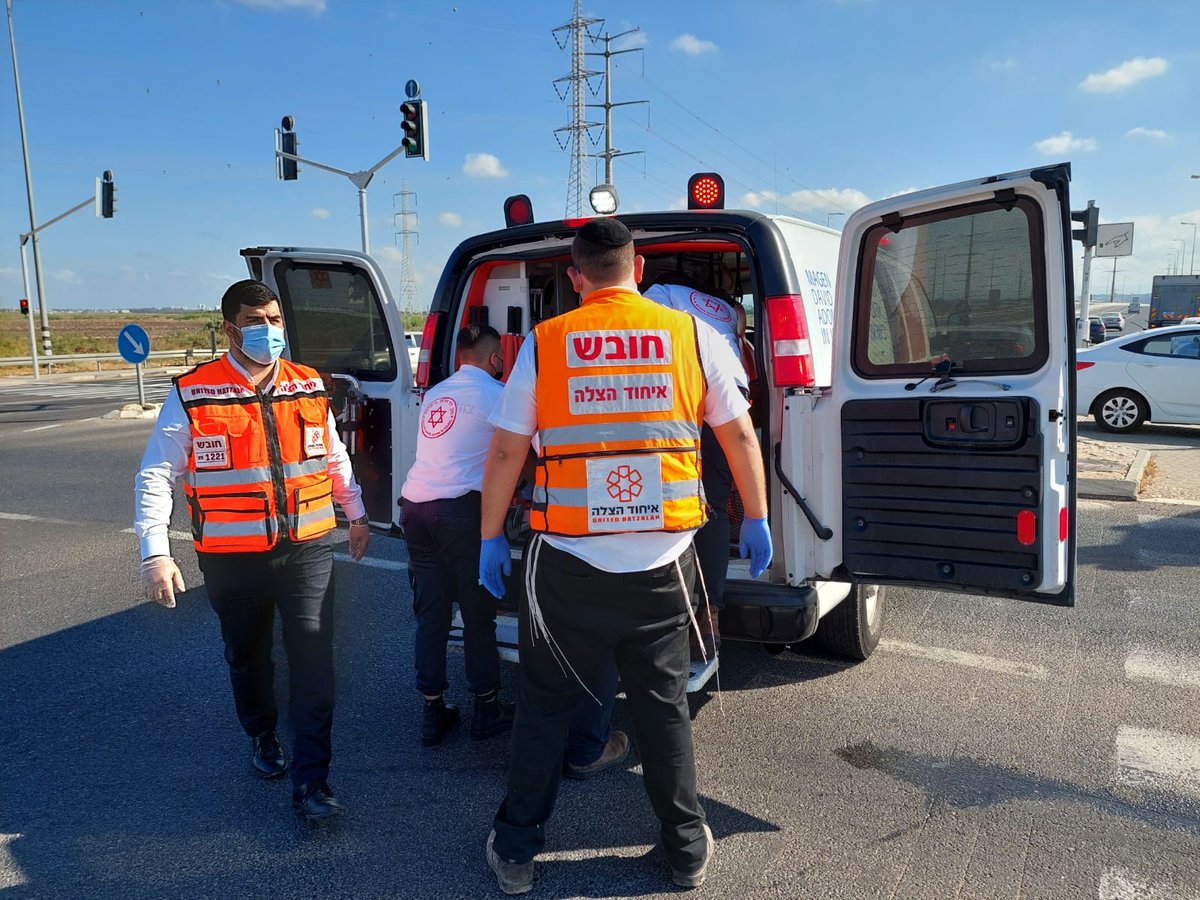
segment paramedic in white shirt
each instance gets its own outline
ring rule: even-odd
[[[711,516],[694,537],[701,584],[698,589],[700,630],[704,635],[709,651],[720,647],[719,614],[723,608],[730,549],[730,522],[727,509],[733,483],[732,474],[724,454],[710,426],[706,424],[702,430],[701,449],[703,462],[702,481]],[[729,356],[722,356],[731,376],[744,396],[749,397],[749,380],[741,361],[745,319],[738,316],[730,303],[681,282],[689,280],[681,273],[673,273],[644,292],[643,296],[661,305],[686,312],[718,333],[731,350]],[[714,609],[709,609],[706,598]]]
[[[425,393],[421,407],[415,460],[401,489],[401,519],[409,556],[409,578],[413,591],[416,622],[414,649],[417,688],[425,699],[421,736],[423,746],[436,746],[459,724],[459,708],[444,701],[447,683],[446,646],[456,601],[463,619],[466,679],[474,700],[471,736],[478,740],[501,734],[512,726],[512,706],[499,699],[500,674],[496,638],[496,602],[478,582],[480,543],[480,494],[485,460],[494,429],[488,420],[504,388],[499,380],[504,368],[499,333],[489,325],[473,323],[460,330],[456,341],[460,369]]]

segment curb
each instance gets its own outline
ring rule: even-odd
[[[1079,478],[1077,482],[1077,496],[1086,499],[1103,499],[1133,501],[1138,501],[1138,488],[1147,465],[1152,455],[1151,451],[1141,450],[1137,454],[1123,479]]]

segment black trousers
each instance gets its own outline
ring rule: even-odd
[[[700,570],[710,604],[717,610],[724,609],[724,597],[730,554],[731,526],[727,509],[733,486],[732,472],[720,444],[710,426],[704,424],[701,437],[702,469],[702,480],[706,501],[710,508],[710,518],[696,533],[694,540]],[[702,605],[703,595],[697,581],[696,595]]]
[[[496,852],[506,861],[529,862],[545,845],[544,829],[556,801],[569,722],[579,704],[595,704],[579,681],[596,693],[614,659],[626,695],[643,770],[644,787],[661,825],[660,835],[670,862],[677,869],[693,871],[701,864],[705,850],[704,815],[697,798],[693,739],[686,689],[689,661],[689,590],[694,580],[695,556],[691,547],[675,562],[646,572],[607,573],[535,539],[529,552],[537,603],[561,655],[557,657],[545,637],[533,638],[527,597],[520,611],[520,676],[512,740],[507,794],[494,820]]]
[[[294,734],[292,780],[296,786],[327,778],[331,756],[331,731],[334,705],[333,628],[334,596],[332,538],[328,535],[305,543],[284,545],[263,553],[197,553],[210,602],[219,619],[238,718],[245,732],[253,737],[275,729],[278,717],[272,655],[273,623],[278,608],[289,673],[288,711]]]

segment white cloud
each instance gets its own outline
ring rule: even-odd
[[[1138,57],[1126,61],[1104,72],[1090,74],[1078,85],[1081,89],[1089,92],[1108,93],[1119,91],[1145,79],[1161,75],[1168,70],[1168,62],[1160,57],[1148,58]]]
[[[1094,139],[1088,138],[1078,138],[1068,131],[1064,131],[1059,134],[1039,141],[1033,145],[1036,150],[1044,155],[1055,156],[1073,152],[1088,152],[1096,150],[1098,145]]]
[[[372,251],[372,255],[382,262],[391,263],[398,265],[403,261],[403,254],[401,249],[392,245],[385,245]]]
[[[318,207],[311,210],[311,215],[315,218],[323,220],[330,218],[330,211],[327,209]]]
[[[639,30],[629,34],[625,35],[613,41],[612,50],[620,50],[645,47],[648,42],[648,36],[645,31]]]
[[[1016,73],[1019,69],[1018,63],[1013,58],[987,58],[981,61],[981,64],[986,71],[998,74],[1011,74]]]
[[[275,12],[286,12],[296,10],[305,11],[315,14],[323,13],[326,8],[326,0],[232,0],[238,4],[253,9]]]
[[[683,33],[670,43],[671,48],[693,56],[714,52],[718,49],[716,44],[712,41],[700,39],[690,33]]]
[[[1169,136],[1164,130],[1147,128],[1139,126],[1128,130],[1125,134],[1126,137],[1159,139],[1164,139]]]
[[[79,285],[83,283],[83,279],[72,269],[61,269],[51,273],[51,277],[55,280],[70,285]]]
[[[497,157],[488,153],[470,153],[466,155],[462,171],[469,176],[483,178],[502,178],[507,177],[508,173],[503,167]]]
[[[764,207],[773,209],[777,200],[780,211],[793,213],[816,212],[842,212],[855,210],[871,202],[869,197],[858,189],[847,189],[830,188],[821,190],[803,189],[779,196],[774,191],[752,191],[743,195],[742,203],[753,209]]]
[[[449,211],[438,214],[438,221],[442,224],[453,227],[457,227],[463,225],[463,219],[459,214]]]

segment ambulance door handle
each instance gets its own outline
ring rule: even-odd
[[[788,478],[782,469],[781,448],[781,442],[777,442],[774,446],[774,469],[784,488],[793,498],[812,528],[816,536],[823,541],[829,541],[833,536],[833,531],[819,521],[805,500]]]

